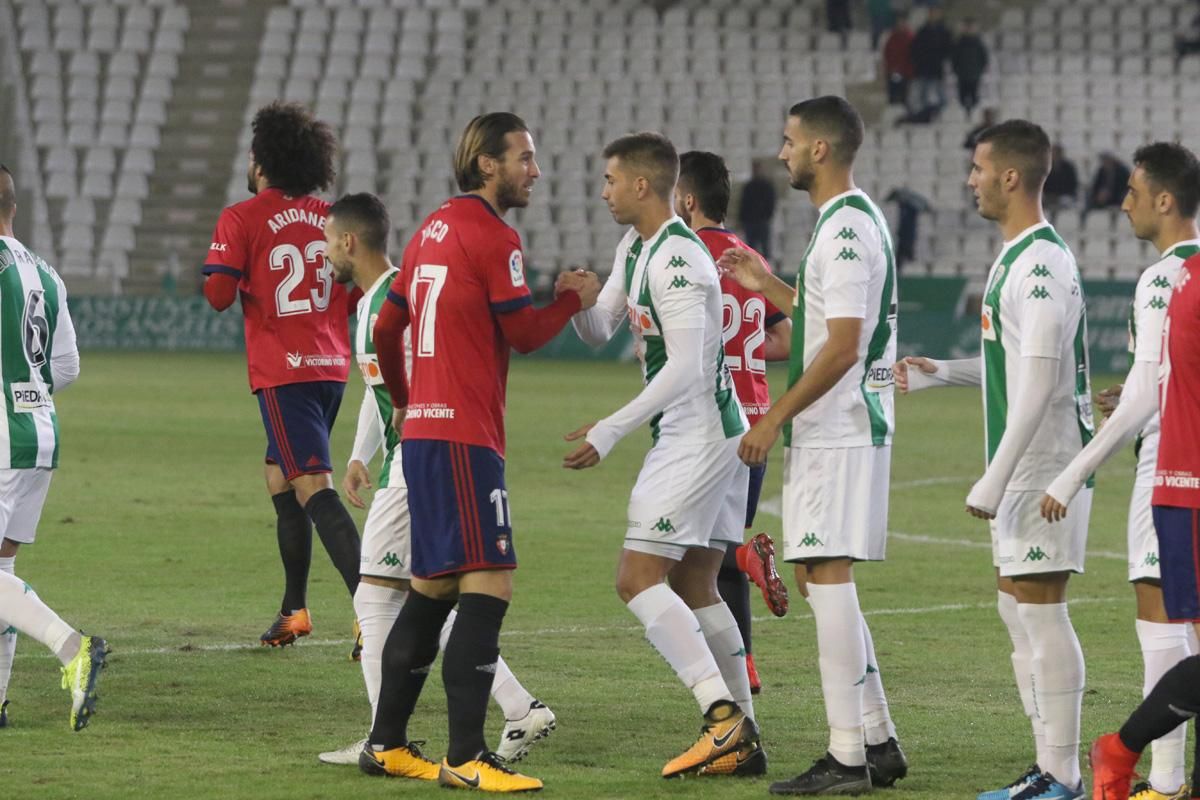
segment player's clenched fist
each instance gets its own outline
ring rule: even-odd
[[[780,434],[780,428],[765,418],[752,426],[749,432],[743,437],[739,446],[738,456],[744,463],[750,466],[758,466],[766,463],[768,454]]]
[[[892,369],[897,388],[903,393],[910,392],[909,368],[915,368],[928,375],[932,375],[937,371],[937,367],[929,359],[921,357],[905,357],[893,365]]]
[[[581,298],[581,311],[594,306],[602,286],[597,274],[579,267],[570,271],[561,273],[556,281],[555,292],[556,297],[567,291],[575,291]]]

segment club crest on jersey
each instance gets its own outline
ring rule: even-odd
[[[628,311],[631,322],[631,327],[635,333],[645,336],[662,336],[661,331],[656,324],[653,317],[648,307],[635,305],[630,305]]]
[[[985,304],[982,309],[981,323],[982,335],[983,339],[989,341],[996,341],[997,337],[993,317],[993,308]]]
[[[511,281],[514,287],[520,287],[525,285],[525,280],[523,270],[523,258],[520,249],[513,251],[509,258],[509,265]]]
[[[501,555],[507,555],[509,550],[510,545],[508,537],[505,535],[499,535],[496,540],[496,546]]]

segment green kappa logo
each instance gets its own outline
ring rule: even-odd
[[[1159,565],[1159,559],[1156,553],[1147,553],[1142,563],[1142,566],[1155,567]]]
[[[379,560],[378,564],[394,567],[401,566],[403,562],[392,552],[389,552]]]
[[[823,541],[813,532],[807,532],[800,542],[800,546],[805,547],[815,547],[824,545]]]
[[[1155,295],[1147,304],[1147,307],[1156,310],[1163,310],[1167,308],[1167,303],[1163,297]]]
[[[868,663],[866,671],[860,679],[854,684],[855,686],[864,685],[869,675],[874,673],[878,673],[878,669],[874,666]]]
[[[678,288],[682,288],[692,285],[686,278],[681,275],[677,275],[669,284],[669,288],[673,289]]]
[[[17,634],[18,630],[13,626],[9,625],[6,629],[0,632],[0,636],[3,636]]]
[[[1029,296],[1030,299],[1035,299],[1042,300],[1051,298],[1051,296],[1044,286],[1040,285],[1034,287]]]
[[[671,258],[668,264],[668,268],[681,268],[690,266],[686,260],[678,256],[676,256]]]
[[[1150,285],[1152,288],[1167,289],[1171,289],[1171,282],[1164,276],[1161,275],[1154,278]]]
[[[854,261],[861,260],[857,252],[853,248],[843,247],[834,260],[839,260]]]
[[[650,529],[665,533],[672,533],[676,531],[670,520],[664,517],[660,517],[656,524]]]
[[[1045,265],[1037,264],[1032,271],[1032,276],[1045,278],[1051,276],[1051,273]]]
[[[1023,561],[1030,561],[1037,562],[1049,559],[1051,557],[1039,546],[1035,546],[1030,548]]]
[[[854,230],[848,227],[843,227],[834,238],[836,240],[844,240],[855,241],[859,238]]]

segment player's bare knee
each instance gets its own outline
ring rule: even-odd
[[[842,558],[835,559],[811,560],[806,563],[807,581],[814,584],[829,585],[849,583],[854,582],[853,569],[853,563],[850,559]]]
[[[510,602],[513,594],[512,571],[505,569],[495,569],[491,570],[478,570],[459,574],[457,588],[459,595],[473,593],[484,594]]]
[[[0,543],[0,557],[5,558],[11,558],[16,556],[20,546],[20,543],[5,537]]]
[[[330,474],[326,473],[310,474],[296,476],[290,482],[291,487],[295,490],[297,501],[303,508],[307,503],[315,494],[325,489],[332,488],[332,480]]]
[[[1143,621],[1164,624],[1170,623],[1170,619],[1165,608],[1162,590],[1160,581],[1149,579],[1143,579],[1133,582],[1136,601],[1136,619]]]
[[[282,471],[276,464],[266,464],[264,471],[265,479],[269,494],[273,496],[287,492],[292,488]]]
[[[808,598],[808,571],[805,563],[796,563],[794,566],[794,576],[798,592],[804,597]]]
[[[375,585],[400,591],[408,591],[410,587],[411,583],[408,579],[399,579],[364,575],[360,577],[360,583]]]
[[[1022,576],[1014,576],[1012,580],[1013,593],[1019,603],[1032,604],[1056,604],[1066,602],[1067,588],[1070,572],[1056,572]]]

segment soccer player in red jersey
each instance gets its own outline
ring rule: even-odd
[[[766,374],[766,361],[786,360],[790,351],[791,322],[787,315],[769,302],[762,294],[747,290],[727,275],[721,278],[724,362],[732,376],[737,395],[751,425],[768,410],[771,404]],[[692,151],[680,155],[680,177],[675,190],[675,212],[692,228],[716,261],[729,248],[751,249],[724,224],[731,194],[730,174],[722,158],[712,152]],[[787,612],[788,596],[786,586],[775,571],[773,541],[763,532],[753,537],[750,543],[739,546],[730,544],[718,575],[718,591],[736,618],[746,651],[746,662],[752,692],[758,693],[762,687],[752,656],[751,617],[747,571],[759,586],[771,611],[779,617]],[[745,528],[752,527],[766,471],[765,465],[751,467]]]
[[[428,216],[405,249],[398,274],[375,323],[374,338],[380,369],[396,409],[394,425],[402,435],[402,464],[409,491],[413,577],[410,592],[383,649],[383,677],[374,726],[359,763],[364,772],[438,781],[446,786],[494,791],[540,790],[542,781],[512,772],[484,744],[484,720],[499,649],[498,634],[512,595],[512,574],[516,561],[504,468],[504,404],[510,348],[529,353],[552,339],[576,312],[595,303],[601,285],[593,273],[569,273],[559,278],[557,298],[547,307],[535,309],[526,283],[520,237],[502,219],[507,210],[526,206],[539,173],[530,129],[518,116],[501,112],[475,117],[464,130],[455,151],[455,177],[461,191]],[[438,632],[457,601],[458,615],[444,650],[442,674],[447,696],[450,735],[447,756],[440,765],[425,758],[407,736],[407,725],[438,649]],[[406,377],[401,334],[409,324],[413,325],[411,387]]]
[[[1182,264],[1167,310],[1159,375],[1161,424],[1158,456],[1152,500],[1154,521],[1158,539],[1164,605],[1171,622],[1192,622],[1200,633],[1200,395],[1200,256],[1192,256]],[[1144,748],[1200,712],[1200,655],[1186,658],[1167,672],[1118,732],[1101,736],[1090,751],[1094,774],[1093,797],[1102,800],[1128,797],[1132,773]],[[1192,776],[1193,798],[1200,783],[1200,746],[1198,742]]]
[[[240,293],[245,321],[245,339],[251,391],[257,396],[267,436],[265,479],[277,514],[277,538],[285,573],[285,591],[277,619],[260,638],[263,645],[284,646],[311,632],[306,593],[314,525],[330,557],[353,596],[359,578],[359,541],[356,526],[332,485],[329,437],[348,377],[350,354],[348,315],[354,307],[346,287],[336,283],[325,257],[324,227],[329,203],[311,195],[332,183],[337,143],[331,130],[299,104],[274,103],[259,110],[253,121],[247,186],[253,197],[222,210],[204,268],[206,298],[218,312],[228,308]]]

